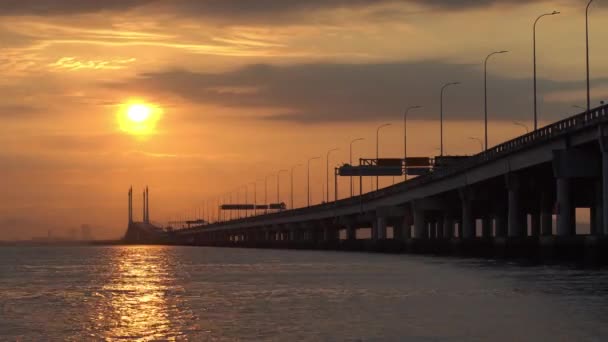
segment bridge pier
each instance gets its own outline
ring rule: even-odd
[[[540,236],[541,228],[541,222],[540,213],[538,212],[533,212],[530,216],[531,220],[530,221],[530,235],[533,237],[538,237]]]
[[[355,225],[353,224],[350,224],[346,225],[346,240],[349,241],[355,241],[356,239],[356,231],[357,229]]]
[[[378,240],[382,240],[386,239],[387,233],[387,221],[385,216],[377,216],[372,222],[372,239],[376,241]]]
[[[428,239],[428,233],[425,218],[425,213],[423,209],[418,206],[415,202],[413,205],[414,227],[414,239]]]
[[[575,235],[575,210],[572,202],[571,189],[571,180],[567,178],[557,178],[557,236],[571,236]]]
[[[297,241],[296,237],[297,231],[296,233],[296,228],[291,225],[291,223],[288,227],[288,238],[290,242],[294,242]]]
[[[508,237],[520,238],[526,235],[527,229],[526,230],[527,221],[522,208],[520,194],[520,184],[519,177],[514,174],[508,174],[506,177],[506,183],[508,194]]]
[[[452,239],[454,236],[454,220],[450,217],[446,215],[445,215],[442,220],[443,226],[443,237],[447,239]]]
[[[323,225],[323,237],[324,242],[334,242],[339,240],[339,230],[331,224],[327,223],[326,223],[324,224]]]
[[[399,241],[403,241],[405,239],[404,236],[404,218],[397,218],[393,224],[393,240]]]
[[[553,227],[552,211],[553,207],[550,194],[546,190],[542,190],[540,198],[540,226],[541,232],[540,232],[542,236],[551,236],[553,233]]]
[[[601,165],[601,178],[602,188],[601,197],[601,222],[597,222],[602,228],[602,235],[608,235],[608,137],[604,137],[604,127],[600,126],[599,130],[600,132]]]
[[[603,236],[604,234],[602,223],[603,223],[602,210],[603,205],[602,196],[602,186],[601,181],[596,181],[595,183],[594,202],[591,207],[590,211],[591,221],[591,226],[592,234],[598,236]]]
[[[505,212],[497,214],[494,219],[495,225],[495,237],[502,238],[507,237],[507,218]]]
[[[460,238],[467,239],[471,239],[476,237],[475,221],[473,216],[472,203],[472,195],[471,190],[469,187],[460,189],[459,194],[461,199],[462,215],[463,234]]]
[[[443,239],[445,238],[444,231],[443,217],[442,215],[438,215],[436,219],[436,233],[437,239]]]
[[[488,239],[492,238],[493,233],[492,230],[492,220],[490,216],[484,216],[482,219],[482,236],[484,239]]]

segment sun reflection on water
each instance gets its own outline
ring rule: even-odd
[[[179,328],[174,324],[174,320],[184,319],[179,312],[174,312],[179,303],[178,288],[176,290],[174,275],[162,249],[153,247],[129,247],[114,249],[115,255],[112,259],[111,274],[107,283],[103,286],[101,295],[105,297],[104,304],[96,312],[97,330],[105,330],[104,339],[109,340],[173,340],[180,337],[181,333]]]

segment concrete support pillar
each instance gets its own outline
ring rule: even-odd
[[[506,237],[507,235],[507,220],[504,214],[500,214],[502,215],[498,215],[494,218],[495,222],[495,236],[498,237]]]
[[[404,238],[403,233],[404,219],[399,217],[393,225],[393,240],[402,241]]]
[[[534,237],[536,237],[540,236],[541,230],[541,222],[540,213],[532,213],[531,215],[531,219],[530,223],[531,223],[530,229],[531,227],[530,235]]]
[[[356,239],[356,229],[355,225],[351,224],[346,226],[346,240],[351,241],[357,240]]]
[[[552,217],[553,205],[549,194],[546,190],[541,193],[540,214],[540,228],[542,236],[552,236],[552,227],[553,221]]]
[[[526,223],[521,204],[520,193],[520,186],[518,177],[510,173],[507,177],[508,203],[508,237],[521,237],[525,236],[526,227]]]
[[[424,239],[428,238],[427,228],[426,226],[425,215],[423,210],[418,208],[414,208],[413,212],[414,220],[414,238],[419,239]]]
[[[571,189],[571,180],[567,178],[559,178],[557,181],[557,236],[573,236],[575,231],[575,209],[572,202]]]
[[[601,198],[602,196],[602,201],[601,208],[602,206],[601,215],[601,223],[603,235],[608,235],[608,147],[602,142],[602,166],[601,170],[602,174],[602,191]]]
[[[436,234],[438,239],[442,239],[445,238],[444,231],[443,223],[443,219],[444,218],[440,217],[438,219],[437,217],[436,228]]]
[[[454,220],[446,216],[443,219],[443,237],[447,239],[450,239],[454,237]]]
[[[594,236],[598,236],[598,230],[600,231],[602,230],[597,228],[599,228],[596,221],[597,221],[596,207],[593,205],[589,208],[590,214],[590,235]]]
[[[319,241],[319,234],[316,228],[309,228],[308,231],[309,237],[309,241],[315,243]]]
[[[603,200],[602,202],[602,189],[601,182],[596,182],[595,191],[594,203],[592,205],[590,215],[591,213],[591,224],[592,234],[597,235],[595,236],[600,236],[604,235],[602,224],[603,220],[602,213]]]
[[[435,239],[436,237],[436,222],[434,221],[429,221],[427,224],[429,232],[429,238],[431,239]]]
[[[382,240],[386,239],[387,235],[387,218],[384,216],[377,216],[376,220],[376,225],[375,227],[376,233],[375,235],[377,240]]]
[[[378,240],[378,227],[377,220],[374,219],[371,224],[370,231],[370,236],[371,240]]]
[[[493,234],[492,229],[492,221],[491,217],[487,216],[482,219],[482,237],[488,239],[486,238],[491,238]]]
[[[475,222],[472,211],[472,203],[470,189],[468,188],[464,188],[460,190],[461,203],[462,211],[462,219],[463,233],[462,238],[466,239],[470,239],[475,238],[476,235]]]
[[[323,228],[324,241],[326,242],[330,242],[339,240],[339,230],[335,227],[331,225],[328,225]]]
[[[403,224],[403,235],[402,235],[404,240],[408,240],[412,238],[412,227],[410,224],[409,220],[406,219]]]

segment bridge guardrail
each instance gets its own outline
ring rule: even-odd
[[[181,231],[189,231],[212,227],[220,227],[227,224],[253,222],[268,218],[277,218],[290,216],[294,214],[304,214],[321,210],[331,211],[341,206],[349,206],[356,205],[362,202],[379,198],[423,185],[439,179],[455,175],[484,163],[495,160],[523,149],[528,148],[538,143],[553,139],[600,122],[608,121],[608,105],[603,105],[586,112],[564,119],[508,141],[504,142],[452,166],[437,170],[427,175],[418,177],[377,191],[333,202],[264,215],[253,216],[236,220],[212,224],[204,227],[194,227]]]

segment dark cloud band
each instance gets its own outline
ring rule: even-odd
[[[174,0],[170,1],[160,0],[108,0],[100,1],[78,0],[2,0],[0,4],[0,15],[6,16],[15,15],[68,15],[106,11],[124,11],[139,8],[145,8],[149,10],[160,9],[186,15],[193,15],[205,17],[223,16],[227,18],[248,16],[257,17],[262,16],[266,17],[280,13],[284,14],[305,12],[309,10],[317,10],[341,8],[357,8],[391,4],[400,4],[407,3],[452,10],[487,6],[495,4],[520,4],[533,3],[535,0],[411,0],[407,1],[391,0],[253,0]]]
[[[437,119],[439,107],[439,88],[446,82],[459,80],[463,84],[448,91],[445,98],[446,119],[478,120],[483,112],[483,76],[480,66],[429,62],[371,64],[306,64],[287,66],[254,65],[226,73],[196,73],[185,71],[170,71],[146,74],[120,86],[132,91],[143,91],[155,96],[170,94],[195,103],[212,104],[246,110],[253,108],[269,111],[265,119],[300,122],[367,121],[398,117],[402,109],[409,105],[423,105],[425,109],[412,115],[412,119]],[[513,79],[491,76],[489,90],[492,117],[497,120],[525,120],[529,118],[532,106],[532,82],[528,79]],[[584,87],[583,82],[540,80],[539,87],[543,119],[555,119],[572,111],[571,103],[542,102],[543,95],[549,92],[560,92],[581,91]],[[595,80],[596,85],[607,80]]]

